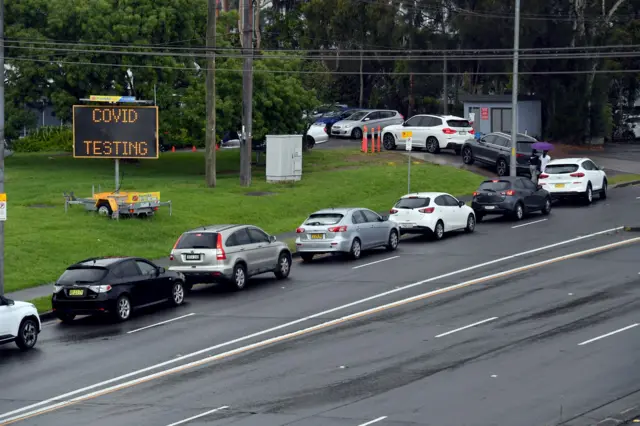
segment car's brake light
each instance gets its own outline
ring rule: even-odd
[[[216,250],[217,251],[216,255],[216,259],[219,260],[226,260],[226,254],[223,247],[222,240],[222,236],[219,232],[217,235]]]
[[[433,207],[430,207],[426,208],[422,208],[418,210],[418,211],[422,213],[426,213],[429,214],[434,212],[435,208]]]
[[[331,227],[327,229],[329,230],[327,231],[337,233],[342,232],[346,232],[347,230],[347,226],[339,226],[335,227]]]
[[[304,228],[300,228],[300,227],[296,229],[296,233],[303,233],[305,232]]]
[[[475,130],[473,129],[471,129],[467,132],[470,134],[475,134]]]
[[[576,177],[581,178],[585,176],[585,174],[581,172],[576,172],[578,173],[573,173],[569,175],[572,177]]]
[[[548,176],[550,175],[546,174],[543,173],[539,175],[539,179],[544,179],[550,177]]]
[[[455,134],[456,132],[456,131],[450,128],[444,128],[443,131],[443,133],[448,134]]]
[[[391,209],[390,212],[390,214],[394,214],[398,213],[398,210],[394,209]]]
[[[515,191],[513,190],[508,190],[506,191],[501,193],[501,195],[504,195],[511,196],[515,195]]]
[[[327,128],[327,126],[326,126],[324,127],[323,128],[324,132],[327,133],[328,133]]]
[[[175,259],[173,255],[171,254],[170,253],[169,259],[170,261],[174,261]]]
[[[516,156],[518,158],[522,158],[526,156],[525,154],[517,153]]]
[[[478,192],[473,192],[473,196],[476,197],[478,194]]]
[[[98,285],[96,286],[89,286],[89,289],[97,293],[104,293],[109,292],[112,288],[112,286],[110,285]]]

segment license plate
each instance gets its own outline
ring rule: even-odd
[[[466,131],[460,131],[459,134],[462,135],[466,135]]]
[[[84,294],[84,290],[82,289],[70,289],[68,294],[71,296],[83,296]]]
[[[414,224],[412,223],[401,223],[400,226],[404,228],[407,228],[414,227]]]
[[[311,234],[311,239],[323,239],[323,234]]]
[[[140,207],[142,208],[149,207],[150,205],[150,203],[146,202],[144,203],[140,203]]]
[[[495,206],[485,206],[484,208],[488,210],[491,210],[495,208]]]
[[[200,255],[198,254],[187,254],[185,257],[186,260],[200,260]]]
[[[558,188],[564,188],[565,186],[565,184],[555,184],[555,187]]]

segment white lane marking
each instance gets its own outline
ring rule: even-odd
[[[352,269],[357,269],[368,266],[376,264],[390,260],[395,259],[401,257],[399,256],[394,256],[387,258],[361,265],[353,267]]]
[[[482,263],[403,286],[346,304],[260,331],[190,353],[116,377],[45,400],[6,413],[0,414],[0,420],[10,416],[91,390],[135,376],[209,352],[273,332],[342,310],[380,298],[411,288],[435,281],[495,264],[564,245],[623,229],[622,226],[574,238],[538,248]]]
[[[640,325],[639,323],[636,323],[617,330],[611,332],[591,339],[578,344],[579,346],[581,345],[585,345],[593,342],[610,336],[627,330],[635,327],[639,325]]]
[[[378,422],[383,420],[387,418],[387,416],[383,416],[381,417],[380,417],[371,421],[364,423],[358,426],[367,426]]]
[[[478,325],[498,319],[498,317],[492,317],[466,326],[446,332],[435,336],[437,338],[452,334]]]
[[[195,313],[189,313],[189,314],[168,320],[160,322],[147,326],[140,328],[127,332],[127,334],[131,334],[134,333],[151,328],[161,325],[165,324],[182,319],[188,317],[195,315]]]
[[[225,409],[230,407],[226,406],[222,406],[222,407],[217,408],[200,414],[168,425],[169,426],[175,426],[186,423],[192,420],[194,420]]]
[[[512,229],[518,228],[534,224],[546,221],[549,219],[542,219],[540,220],[534,221],[525,223],[520,225],[512,226]]]

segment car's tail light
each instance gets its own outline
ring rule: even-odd
[[[435,208],[433,207],[429,207],[427,208],[422,208],[418,210],[421,213],[425,213],[429,214],[434,212]]]
[[[327,133],[328,133],[327,128],[327,126],[326,126],[324,127],[323,128],[324,132]]]
[[[548,176],[550,175],[546,174],[543,173],[539,175],[539,179],[544,179],[550,177]]]
[[[182,237],[182,234],[176,241],[173,247],[174,251],[175,250],[180,241]]]
[[[175,256],[174,258],[173,254],[170,254],[169,256],[169,260],[172,261],[176,260],[175,259]]]
[[[217,235],[216,250],[217,251],[216,255],[216,259],[219,260],[225,260],[227,259],[226,254],[223,247],[222,240],[222,236],[219,232]]]
[[[401,114],[399,114],[401,119],[405,120],[404,119],[405,117]]]
[[[473,129],[471,129],[467,132],[470,134],[475,134],[475,130]]]
[[[346,232],[347,230],[347,226],[339,226],[335,227],[331,227],[327,229],[329,230],[327,231],[337,233],[342,232]]]
[[[443,131],[443,133],[448,134],[455,134],[456,132],[456,131],[450,128],[444,128]]]
[[[97,286],[89,286],[89,289],[97,293],[105,293],[111,290],[113,286],[109,285],[99,285]]]
[[[573,173],[569,175],[572,177],[574,177],[581,178],[585,176],[585,174],[581,172],[576,172],[578,173]]]
[[[473,192],[472,196],[473,194],[473,197],[476,197],[478,194],[478,192]]]
[[[390,214],[394,214],[398,213],[398,210],[396,209],[391,209],[390,212]]]
[[[303,233],[305,232],[304,228],[299,227],[299,228],[296,229],[296,233]]]
[[[516,195],[514,190],[508,190],[506,191],[501,193],[501,195],[512,196]]]
[[[522,158],[527,156],[525,154],[517,153],[516,156],[518,158]]]

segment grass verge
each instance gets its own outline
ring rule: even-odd
[[[406,190],[406,157],[398,153],[361,154],[357,149],[317,150],[304,154],[302,180],[298,182],[274,184],[265,183],[264,166],[253,166],[253,185],[249,188],[239,186],[239,155],[237,151],[218,151],[218,180],[216,188],[207,188],[204,183],[204,157],[202,153],[166,153],[157,160],[144,160],[136,164],[121,163],[121,190],[160,191],[162,201],[173,201],[173,216],[169,216],[168,209],[162,208],[156,217],[147,220],[133,219],[116,221],[85,212],[82,206],[74,206],[65,214],[62,193],[72,191],[79,197],[90,197],[92,184],[101,185],[103,191],[114,189],[114,166],[111,160],[74,159],[70,156],[27,154],[10,156],[6,162],[6,185],[8,192],[8,218],[6,229],[5,291],[10,292],[53,281],[69,264],[91,256],[134,255],[153,259],[167,255],[179,235],[185,230],[208,224],[223,223],[254,223],[272,234],[293,231],[307,215],[317,209],[335,206],[363,206],[378,211],[388,209]],[[419,191],[437,190],[459,195],[472,193],[483,178],[472,173],[454,168],[418,162],[412,166],[412,190]]]
[[[640,175],[636,174],[620,174],[616,175],[610,176],[608,178],[610,184],[618,184],[630,182],[635,181],[640,181]]]
[[[51,311],[52,310],[51,295],[47,295],[49,296],[45,296],[30,300],[29,301],[29,302],[34,304],[39,314],[40,314]]]

